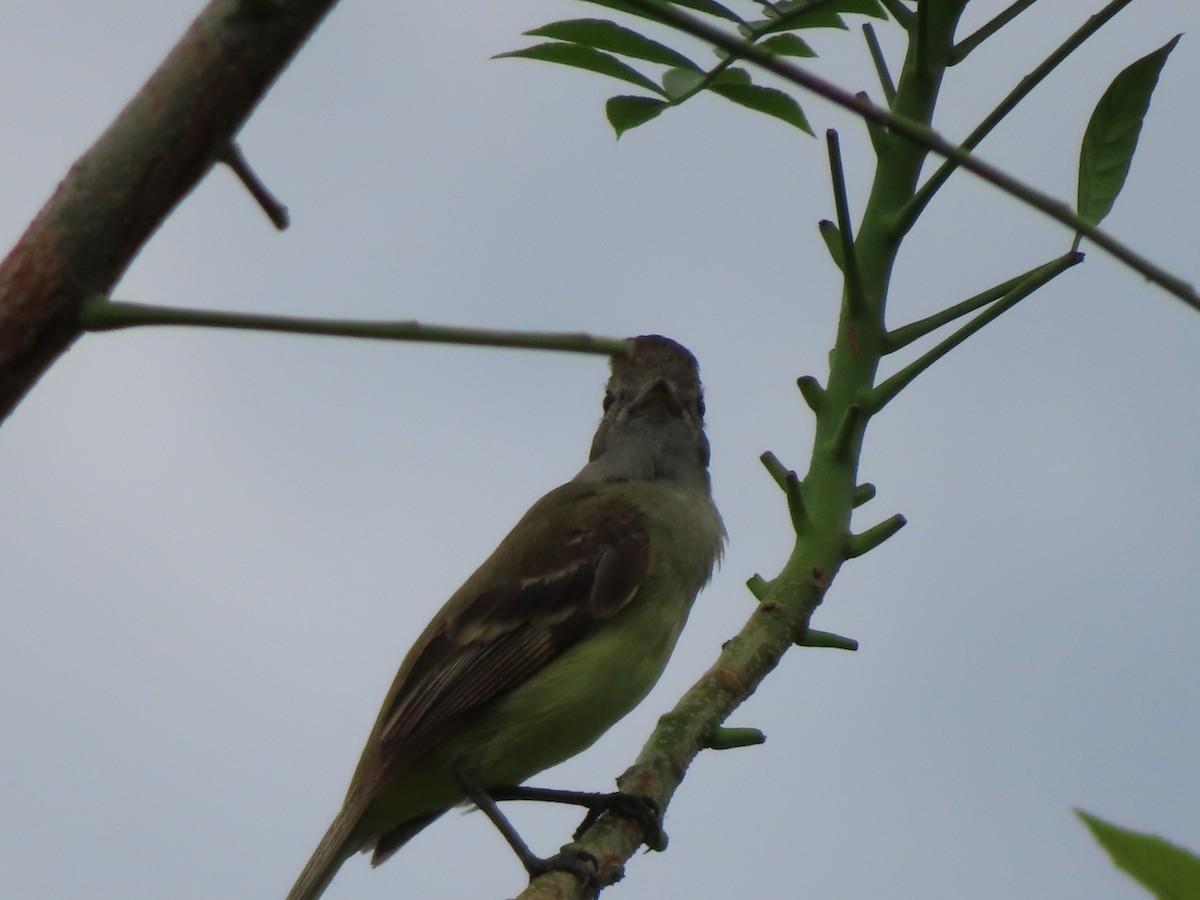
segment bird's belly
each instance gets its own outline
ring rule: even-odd
[[[586,749],[643,699],[659,678],[680,633],[686,614],[659,596],[657,603],[645,609],[635,603],[585,640],[564,653],[523,684],[495,701],[476,723],[445,742],[446,755],[459,776],[481,786],[519,785],[531,776]]]

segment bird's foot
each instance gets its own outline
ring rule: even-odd
[[[599,885],[599,866],[595,857],[584,849],[566,850],[547,858],[531,857],[522,860],[531,880],[541,875],[558,871],[570,873],[580,880],[585,888],[594,891]]]
[[[649,796],[619,792],[605,794],[595,794],[587,805],[588,813],[574,834],[576,840],[606,812],[630,819],[641,827],[643,834],[643,841],[648,849],[659,851],[666,849],[668,839],[662,825],[662,815],[658,803]]]

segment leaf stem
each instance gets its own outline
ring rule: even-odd
[[[854,243],[852,223],[850,217],[843,165],[837,131],[830,128],[826,133],[828,153],[838,228],[840,236],[846,299],[852,314],[856,314],[865,309],[866,301],[859,269]]]
[[[1002,298],[928,351],[872,389],[869,400],[871,414],[877,413],[916,378],[936,362],[992,321],[1013,307],[1020,301],[1064,271],[1082,261],[1082,253],[1069,253],[1031,273]]]
[[[929,334],[942,326],[1001,298],[1024,282],[1028,278],[1034,277],[1049,265],[1054,265],[1053,261],[1037,267],[929,316],[887,332],[884,337],[882,353],[886,355],[901,349]]]
[[[948,64],[952,66],[963,60],[977,47],[1009,23],[1024,11],[1034,4],[1037,0],[1016,0],[1011,5],[982,26],[966,38],[954,45],[951,51]]]
[[[895,97],[895,85],[873,26],[869,23],[864,23],[862,28],[874,66],[876,70],[887,106],[892,108]]]

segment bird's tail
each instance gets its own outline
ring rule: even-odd
[[[314,851],[288,895],[286,900],[317,900],[328,886],[343,863],[360,848],[349,845],[351,834],[362,810],[348,802],[338,814]]]

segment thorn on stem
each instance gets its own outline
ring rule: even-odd
[[[848,558],[855,558],[864,554],[875,548],[896,534],[896,533],[908,523],[903,515],[897,514],[877,524],[857,535],[850,535],[846,552]]]
[[[802,637],[796,640],[796,646],[839,649],[850,651],[857,651],[860,643],[854,639],[841,636],[832,633],[809,628]]]
[[[876,489],[874,485],[870,483],[862,483],[855,488],[853,498],[853,507],[857,508],[865,504],[871,500],[876,496]]]
[[[761,602],[765,599],[770,585],[762,576],[756,573],[747,580],[746,585],[749,590],[756,599]]]
[[[814,413],[819,413],[824,406],[826,393],[824,389],[815,377],[807,375],[797,379],[797,385],[805,402]]]
[[[763,744],[766,740],[766,736],[761,730],[754,728],[730,728],[717,726],[705,740],[705,746],[709,749],[720,750],[735,749]]]

